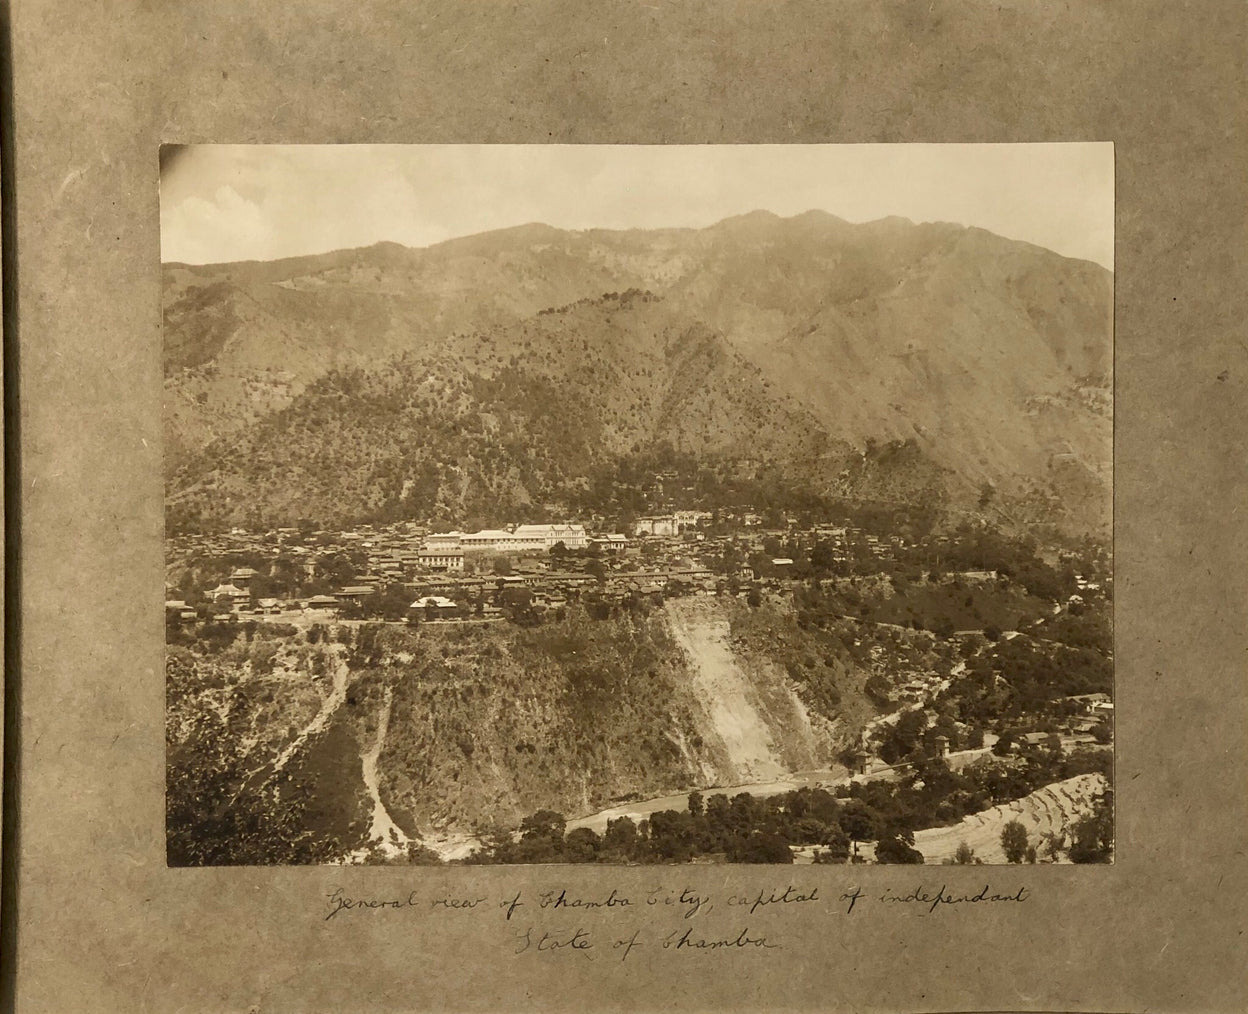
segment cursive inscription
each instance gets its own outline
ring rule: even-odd
[[[419,904],[416,898],[416,892],[410,892],[405,898],[379,899],[357,899],[346,896],[342,888],[337,888],[327,896],[329,911],[324,918],[329,921],[343,911],[364,910],[392,910],[413,907]]]
[[[661,887],[650,892],[646,899],[646,905],[651,906],[684,906],[683,918],[691,918],[703,910],[710,911],[710,897],[700,895],[685,887],[678,894]]]
[[[1029,895],[1027,888],[1021,887],[1013,893],[990,893],[990,886],[986,885],[978,892],[970,894],[953,894],[943,885],[933,893],[926,890],[922,885],[905,894],[896,894],[888,887],[880,897],[881,903],[896,904],[915,904],[928,906],[928,914],[933,913],[940,905],[971,905],[983,903],[1020,903],[1026,901]]]
[[[801,891],[790,885],[782,892],[760,890],[755,898],[748,895],[729,896],[727,905],[732,906],[748,907],[749,914],[753,915],[759,908],[770,905],[781,905],[796,904],[819,901],[817,886],[808,891]]]
[[[587,958],[593,958],[589,953],[594,945],[587,931],[579,927],[570,932],[553,932],[541,931],[531,926],[516,933],[517,945],[515,953],[520,954],[530,950],[540,953],[564,950],[580,953]]]
[[[790,884],[712,892],[662,885],[633,894],[608,886],[582,894],[571,888],[558,886],[533,892],[513,886],[498,894],[434,894],[418,897],[417,891],[386,897],[348,895],[342,886],[325,895],[328,921],[346,912],[420,911],[427,918],[496,919],[500,926],[510,923],[515,955],[579,955],[589,960],[608,955],[625,961],[637,950],[672,954],[761,952],[793,946],[785,938],[786,928],[795,930],[783,913],[800,908],[808,915],[852,916],[864,910],[909,910],[924,918],[944,908],[966,909],[1025,903],[1032,895],[1027,887],[995,889],[986,883],[980,890],[950,890],[945,883],[934,889],[920,883],[912,889],[849,887],[809,884]],[[564,925],[543,923],[563,916]],[[766,933],[760,932],[759,921],[765,922]]]
[[[686,949],[691,951],[738,950],[749,948],[758,948],[771,949],[779,946],[768,942],[764,936],[750,937],[748,927],[740,930],[735,936],[713,937],[709,938],[695,934],[692,928],[685,929],[682,933],[674,931],[665,938],[662,945],[666,949],[679,950]]]
[[[538,907],[558,909],[562,908],[577,909],[617,908],[630,907],[633,903],[626,897],[621,895],[613,888],[605,898],[584,899],[568,893],[565,888],[556,892],[552,890],[538,893]]]

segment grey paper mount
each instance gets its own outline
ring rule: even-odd
[[[19,1014],[78,1011],[773,1010],[902,1011],[1002,1010],[1237,1011],[1245,1005],[1245,697],[1243,633],[1248,605],[1242,448],[1248,363],[1244,341],[1244,5],[1218,2],[1193,13],[1168,3],[976,4],[611,4],[313,3],[291,6],[112,3],[99,8],[48,0],[15,5],[10,18],[18,321],[21,569],[17,760],[16,889],[6,892],[10,995]],[[773,869],[523,869],[166,869],[163,850],[163,633],[153,589],[162,584],[161,375],[157,151],[161,142],[331,142],[693,143],[1113,140],[1117,165],[1115,521],[1117,586],[1117,860],[1111,868],[1034,868],[1014,875],[1028,903],[978,911],[878,907],[847,919],[840,895],[915,889],[886,868],[805,878],[827,901],[787,918],[782,949],[725,957],[652,946],[623,961],[574,955],[517,956],[517,930],[495,903],[557,886],[590,898],[612,889],[644,899],[657,890],[740,897],[787,887]],[[384,910],[325,920],[326,898],[338,889],[355,898],[489,898],[495,915],[404,919]]]

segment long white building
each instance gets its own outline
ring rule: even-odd
[[[538,525],[521,525],[516,528],[514,537],[529,542],[540,539],[548,550],[561,541],[567,549],[582,549],[588,544],[588,537],[583,525],[577,524],[542,524]]]
[[[561,541],[568,549],[581,549],[588,545],[589,539],[583,524],[537,524],[517,526],[514,530],[483,530],[473,533],[455,532],[429,535],[425,541],[425,552],[448,552],[470,550],[504,552],[535,551],[547,552]]]

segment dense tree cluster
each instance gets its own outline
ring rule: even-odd
[[[231,573],[240,568],[248,568],[256,572],[249,582],[253,600],[264,598],[290,598],[333,593],[343,586],[353,583],[354,576],[367,570],[367,555],[357,550],[338,550],[304,560],[282,551],[271,554],[257,551],[234,551],[219,553],[198,552],[178,561],[173,579],[173,597],[184,601],[192,608],[202,608],[210,614],[217,604],[206,599],[206,591],[217,585],[229,583]]]
[[[1072,862],[1080,864],[1100,864],[1112,862],[1114,849],[1113,789],[1102,794],[1096,801],[1092,813],[1076,821],[1071,829],[1067,853]]]
[[[982,761],[959,773],[952,772],[942,760],[930,761],[897,782],[877,780],[838,787],[835,793],[819,788],[806,788],[762,798],[744,792],[735,795],[691,793],[685,810],[661,810],[638,822],[624,816],[608,822],[604,835],[583,827],[567,832],[564,816],[545,809],[525,819],[518,836],[498,827],[485,834],[486,845],[468,861],[479,864],[512,863],[681,863],[700,858],[745,863],[791,863],[791,846],[815,846],[816,862],[844,862],[851,858],[852,842],[874,842],[877,862],[885,864],[922,864],[924,856],[914,847],[916,830],[955,823],[964,816],[1024,796],[1053,781],[1095,771],[1110,776],[1110,754],[1085,750],[1063,756],[1060,752],[1036,751],[1004,761]],[[1076,823],[1071,858],[1075,861],[1106,861],[1086,856],[1103,855],[1113,837],[1103,816]],[[1022,861],[1029,849],[1024,831],[1021,845],[1012,831],[1006,851],[1011,862]]]
[[[1113,664],[1111,658],[1092,648],[1074,648],[1023,636],[996,643],[968,662],[965,671],[954,678],[934,703],[962,723],[1004,731],[1017,726],[1029,731],[1056,731],[1061,722],[1080,712],[1080,704],[1068,699],[1073,696],[1096,693],[1113,694]]]
[[[701,857],[741,863],[792,863],[790,846],[813,845],[825,862],[844,862],[849,858],[850,836],[846,829],[858,830],[851,811],[842,824],[845,808],[825,789],[807,788],[763,799],[745,792],[735,795],[691,793],[685,810],[661,810],[637,822],[626,816],[609,821],[602,836],[585,827],[567,831],[563,816],[545,809],[523,820],[518,837],[498,828],[488,835],[485,846],[468,861],[475,864],[514,863],[682,863]]]

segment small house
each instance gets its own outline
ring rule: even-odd
[[[240,588],[232,584],[221,584],[207,593],[208,598],[215,603],[219,603],[223,598],[228,604],[230,609],[234,611],[247,606],[250,602],[251,594],[248,589]]]
[[[241,588],[245,588],[249,589],[253,579],[260,575],[257,571],[249,567],[243,567],[237,569],[232,572],[229,579],[230,583]]]
[[[443,619],[451,617],[457,614],[459,610],[458,604],[452,599],[436,595],[427,595],[412,602],[409,607],[409,621],[417,621],[427,619]]]
[[[427,570],[443,572],[462,572],[464,568],[464,554],[462,550],[457,548],[427,549],[416,554],[416,561],[418,565]]]

